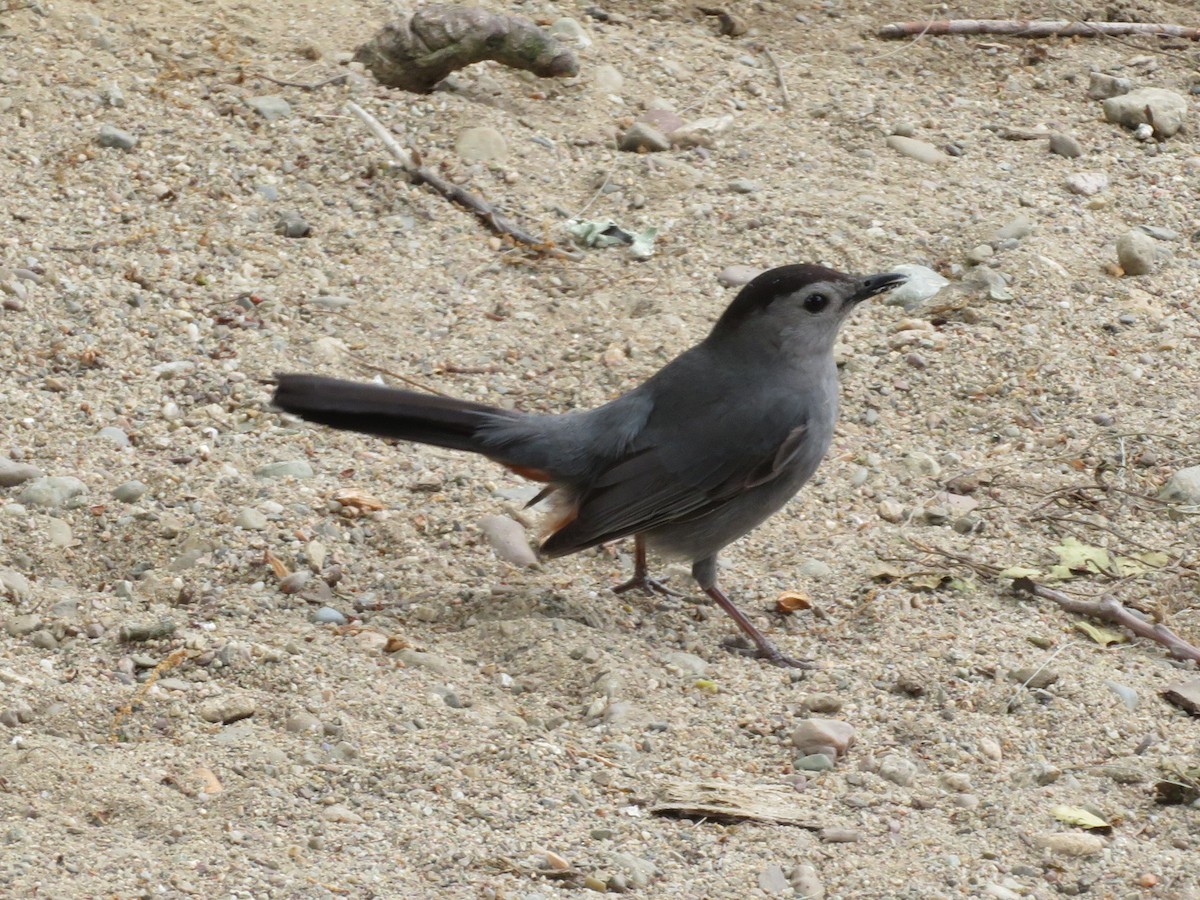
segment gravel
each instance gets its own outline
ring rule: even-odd
[[[1162,551],[1172,563],[1119,581],[1080,573],[1055,586],[1086,600],[1112,590],[1196,643],[1195,518],[1183,500],[1153,501],[1176,474],[1198,467],[1196,179],[1200,164],[1193,108],[1175,134],[1138,141],[1086,95],[1093,70],[1185,95],[1193,74],[1178,50],[1153,55],[1119,41],[1058,42],[1031,65],[1038,43],[942,38],[891,46],[873,38],[883,7],[858,0],[805,6],[802,17],[739,4],[746,37],[720,36],[718,20],[670,4],[649,14],[548,5],[533,11],[545,23],[573,16],[590,37],[579,78],[543,82],[490,62],[466,68],[429,96],[377,89],[350,60],[383,12],[341,0],[310,9],[64,3],[17,4],[1,17],[0,164],[8,226],[0,236],[0,353],[5,429],[0,454],[0,761],[4,790],[0,892],[3,896],[534,897],[602,889],[646,896],[744,898],[769,887],[781,896],[929,897],[1198,894],[1193,811],[1155,801],[1155,783],[1195,753],[1194,721],[1163,690],[1196,677],[1144,638],[1100,648],[1054,605],[1017,594],[987,567],[1050,569],[1066,536],[1125,557]],[[269,409],[272,373],[302,371],[420,385],[485,403],[549,412],[606,402],[703,337],[748,273],[787,262],[820,262],[863,274],[919,265],[934,285],[909,305],[863,304],[839,343],[842,415],[828,459],[799,497],[722,557],[721,584],[786,653],[815,659],[817,668],[792,674],[721,649],[734,628],[673,563],[650,562],[683,597],[611,593],[632,569],[627,542],[527,568],[499,560],[477,523],[505,515],[534,543],[541,511],[522,509],[533,486],[487,460],[304,426]],[[560,212],[659,231],[651,259],[595,248],[576,260],[536,258],[491,233],[480,219],[408,180],[343,105],[357,100],[428,165],[554,245],[569,246]],[[652,815],[656,795],[675,782],[775,789],[787,809],[815,828]],[[617,139],[653,109],[670,150],[619,153]],[[1048,153],[1047,140],[1001,141],[991,126],[1070,132],[1084,156]],[[1132,277],[1114,250],[1131,228],[1155,244],[1153,271]],[[1100,836],[1055,820],[1054,806],[1098,805],[1114,829]],[[506,154],[465,160],[455,145],[475,127],[500,135]],[[849,728],[801,748],[791,736],[815,716]],[[1070,195],[1063,180],[1079,171],[1109,174],[1100,194]],[[270,123],[246,101],[274,94],[293,111]],[[884,144],[886,134],[924,142],[926,163]],[[806,591],[809,608],[777,614],[780,594]],[[313,90],[275,85],[259,74],[303,82],[350,76]],[[1148,4],[1146,19],[1177,20],[1181,4]],[[964,514],[942,496],[952,486],[979,504]],[[105,124],[130,140],[101,147]]]

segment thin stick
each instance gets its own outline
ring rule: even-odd
[[[344,73],[332,76],[321,81],[309,83],[288,81],[263,73],[258,73],[255,77],[261,78],[280,86],[297,88],[308,91],[312,91],[331,84],[345,82],[349,77],[349,73]]]
[[[1173,658],[1200,662],[1200,649],[1185,641],[1161,623],[1150,623],[1135,615],[1112,595],[1105,595],[1097,600],[1082,600],[1073,598],[1062,592],[1037,583],[1028,578],[1018,578],[1013,581],[1014,588],[1054,602],[1065,611],[1088,616],[1123,627],[1140,637],[1147,638],[1168,648]]]
[[[791,108],[791,100],[788,86],[785,79],[783,67],[776,55],[770,48],[764,47],[762,52],[774,67],[778,86],[780,88],[782,104],[784,108]]]
[[[462,206],[474,213],[492,230],[530,248],[554,257],[577,260],[582,255],[550,245],[520,228],[499,213],[483,199],[447,181],[431,170],[419,164],[410,150],[403,148],[373,116],[353,101],[347,101],[346,108],[362,121],[413,179],[415,183],[426,183],[445,198]]]
[[[1200,28],[1160,23],[1104,22],[1085,22],[1061,20],[981,20],[964,19],[889,23],[877,31],[879,38],[894,39],[924,34],[948,35],[1000,34],[1019,37],[1149,35],[1175,37],[1196,40],[1200,39]]]

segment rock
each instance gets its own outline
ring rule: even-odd
[[[97,432],[97,436],[111,443],[118,448],[126,448],[130,446],[130,440],[127,433],[121,428],[114,426],[107,426],[102,428]]]
[[[719,137],[733,126],[734,118],[731,114],[718,117],[707,117],[682,125],[670,135],[671,145],[683,149],[688,149],[696,147],[711,147],[715,145]]]
[[[67,547],[71,545],[72,541],[72,530],[69,524],[64,520],[58,518],[50,517],[47,521],[47,538],[52,546],[61,547]]]
[[[1088,833],[1066,832],[1039,835],[1035,839],[1036,845],[1063,856],[1081,857],[1097,855],[1104,850],[1106,843],[1100,836]]]
[[[809,712],[824,714],[836,713],[842,708],[843,702],[837,695],[828,693],[814,693],[805,698],[802,704],[802,708]]]
[[[1169,138],[1182,129],[1188,112],[1188,102],[1185,97],[1175,92],[1159,88],[1142,88],[1120,95],[1105,99],[1103,105],[1106,120],[1130,128],[1145,124],[1151,126],[1160,138]]]
[[[618,145],[619,149],[626,152],[662,152],[670,149],[671,145],[670,139],[659,130],[648,124],[641,122],[635,122],[622,136]]]
[[[891,267],[891,271],[906,275],[908,280],[903,284],[886,294],[885,305],[897,305],[903,307],[905,311],[911,312],[915,311],[949,284],[949,280],[928,267],[910,264],[902,264]]]
[[[501,133],[492,127],[478,126],[462,130],[456,142],[455,149],[460,158],[469,162],[485,162],[502,160],[508,156],[507,141]]]
[[[286,731],[293,733],[300,734],[324,734],[324,725],[318,717],[306,711],[300,711],[286,718],[284,725]]]
[[[25,576],[14,570],[0,568],[0,596],[10,599],[19,603],[23,603],[30,599],[31,591],[30,585]]]
[[[813,771],[815,772],[832,770],[835,766],[835,760],[831,754],[823,753],[815,753],[801,756],[794,760],[793,767],[801,771]]]
[[[1080,158],[1083,154],[1083,148],[1077,139],[1070,135],[1060,132],[1052,132],[1049,137],[1048,145],[1050,153],[1067,158]]]
[[[760,268],[743,265],[733,265],[725,268],[717,275],[718,282],[724,287],[740,287],[748,283],[764,271]]]
[[[917,774],[918,769],[915,763],[897,754],[889,754],[880,761],[877,773],[881,778],[903,787],[911,786]]]
[[[346,616],[339,611],[331,607],[326,606],[322,606],[312,613],[311,619],[314,624],[329,624],[337,626],[345,625],[347,622]]]
[[[14,487],[34,479],[41,477],[43,473],[35,466],[24,463],[15,462],[6,457],[0,457],[0,487]]]
[[[858,842],[861,838],[861,833],[855,829],[831,826],[820,830],[820,839],[826,843],[845,843]]]
[[[396,654],[397,658],[408,666],[416,668],[422,668],[443,676],[450,676],[456,673],[456,667],[446,659],[432,653],[419,651],[409,648],[403,648]]]
[[[826,580],[832,577],[833,571],[829,565],[819,560],[813,559],[809,559],[801,564],[798,571],[803,576],[815,580]]]
[[[312,227],[298,211],[289,209],[279,211],[276,217],[275,232],[285,237],[292,238],[304,238],[310,236],[312,232]]]
[[[903,155],[923,163],[939,165],[949,163],[953,158],[927,142],[897,134],[886,137],[886,144],[894,150]]]
[[[1121,701],[1128,709],[1132,710],[1137,708],[1139,704],[1139,698],[1137,692],[1132,688],[1111,680],[1105,680],[1105,684]]]
[[[758,888],[769,896],[776,896],[786,894],[793,896],[793,887],[786,877],[782,868],[777,864],[772,864],[758,872],[757,881]]]
[[[1057,682],[1059,675],[1055,670],[1043,667],[1039,668],[1026,667],[1008,672],[1008,680],[1025,686],[1030,689],[1043,689]]]
[[[1136,227],[1151,237],[1161,241],[1174,241],[1181,239],[1181,234],[1173,229],[1157,226],[1143,224]]]
[[[112,82],[101,94],[101,99],[109,106],[115,108],[123,108],[126,104],[126,98],[120,86],[116,82]]]
[[[264,479],[273,479],[291,477],[304,479],[313,477],[314,473],[310,464],[304,460],[288,460],[262,465],[254,471],[256,477]]]
[[[479,522],[479,526],[498,558],[518,567],[531,567],[538,565],[538,557],[529,544],[524,528],[517,522],[509,517],[496,515],[486,517]]]
[[[1133,89],[1132,82],[1128,79],[1093,71],[1089,76],[1089,84],[1086,95],[1092,100],[1104,100],[1128,93]]]
[[[1064,182],[1068,190],[1074,194],[1084,196],[1092,196],[1106,189],[1109,185],[1109,176],[1103,172],[1078,172],[1067,176]]]
[[[19,503],[25,506],[34,506],[52,509],[60,508],[70,500],[85,493],[87,488],[79,479],[72,476],[49,476],[39,478],[28,483],[17,499]]]
[[[825,888],[816,870],[812,865],[801,864],[793,867],[789,873],[789,880],[792,885],[797,897],[806,900],[825,900]]]
[[[586,48],[592,45],[592,40],[584,27],[575,19],[568,17],[558,19],[551,24],[549,31],[551,35],[565,42],[572,42],[579,48]]]
[[[1131,229],[1119,238],[1116,245],[1118,262],[1126,275],[1137,276],[1152,274],[1157,268],[1162,252],[1153,238],[1140,229]]]
[[[254,508],[244,508],[239,512],[234,521],[234,526],[248,530],[257,531],[263,530],[267,527],[268,521],[266,515]]]
[[[30,634],[41,628],[42,624],[41,618],[35,614],[23,614],[9,617],[5,622],[5,630],[11,637],[22,637]]]
[[[877,512],[882,520],[893,523],[898,523],[902,521],[904,517],[904,508],[902,504],[892,499],[885,499],[880,501],[877,507]]]
[[[1162,695],[1166,700],[1194,716],[1200,716],[1200,678],[1191,678],[1191,679],[1174,683],[1163,690]]]
[[[1193,466],[1176,471],[1168,480],[1158,494],[1158,499],[1166,502],[1177,503],[1187,506],[1200,506],[1200,466]]]
[[[208,722],[228,724],[253,716],[256,711],[256,703],[253,698],[243,695],[229,695],[210,699],[200,704],[198,711],[201,718]]]
[[[665,660],[666,664],[689,676],[702,676],[707,672],[708,666],[707,661],[694,654],[681,651],[672,651],[666,655]]]
[[[648,109],[638,117],[637,122],[651,127],[665,135],[671,135],[683,125],[683,121],[675,111],[671,109],[653,107]]]
[[[112,492],[112,496],[120,502],[127,503],[134,503],[148,492],[148,485],[136,480],[132,480],[124,483],[115,488]]]
[[[1009,240],[1020,240],[1030,235],[1035,227],[1033,221],[1026,215],[1020,214],[996,231],[991,239],[995,243],[1002,243]]]
[[[849,723],[839,720],[820,718],[810,718],[801,721],[792,734],[791,739],[794,746],[804,754],[824,754],[833,759],[843,757],[855,740],[855,729]]]
[[[909,451],[902,459],[902,465],[908,473],[914,476],[925,476],[937,478],[941,471],[941,467],[933,457],[927,453],[920,451]]]
[[[985,262],[993,256],[995,251],[990,244],[980,244],[968,251],[965,258],[970,265],[979,265]]]
[[[728,184],[729,190],[734,193],[747,194],[755,193],[761,190],[761,185],[757,182],[747,178],[738,178],[731,180]]]
[[[596,89],[602,93],[609,94],[619,94],[624,87],[624,77],[614,66],[607,64],[603,64],[592,69],[592,80]]]
[[[301,570],[299,571],[291,572],[280,580],[279,588],[282,593],[291,595],[300,593],[309,583],[313,577],[311,572]],[[325,584],[320,581],[319,585]]]
[[[248,98],[243,102],[270,123],[287,117],[292,114],[292,108],[286,99],[280,95],[272,94]]]
[[[109,125],[103,125],[100,129],[97,139],[100,146],[125,150],[132,150],[139,140],[133,135],[127,132]]]

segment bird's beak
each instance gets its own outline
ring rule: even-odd
[[[907,276],[899,273],[887,273],[867,276],[860,279],[857,287],[850,300],[856,303],[885,292],[897,287],[907,281]]]

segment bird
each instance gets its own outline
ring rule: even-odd
[[[812,668],[815,662],[785,655],[732,601],[718,581],[718,553],[781,509],[814,474],[831,444],[839,409],[839,382],[833,347],[842,324],[862,301],[897,287],[907,279],[898,272],[858,276],[815,264],[789,264],[766,270],[744,285],[704,338],[633,389],[596,408],[553,414],[530,413],[432,394],[310,374],[277,374],[273,405],[281,410],[323,426],[480,454],[545,487],[530,503],[546,499],[550,510],[541,534],[540,555],[552,559],[631,536],[635,539],[633,577],[613,589],[619,593],[635,589],[662,594],[676,593],[649,575],[647,553],[689,561],[694,581],[735,623],[752,645],[741,650],[779,667]]]

